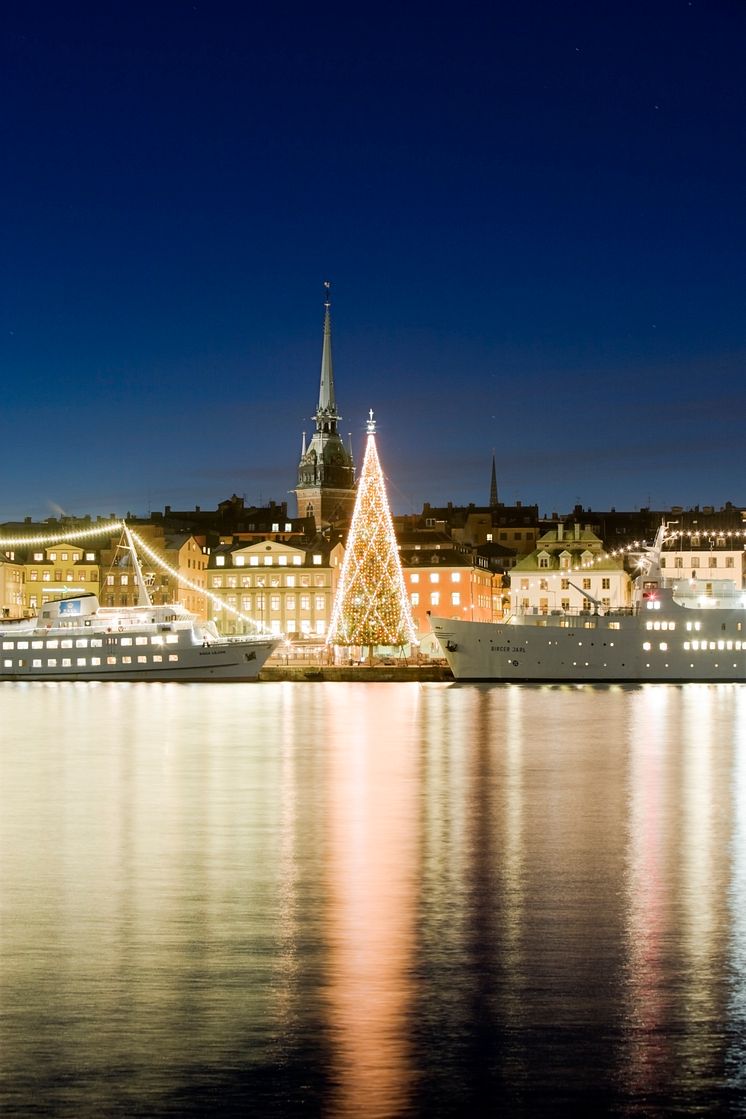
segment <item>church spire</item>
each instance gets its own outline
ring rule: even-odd
[[[323,282],[325,288],[323,339],[319,399],[316,419],[317,431],[336,432],[336,421],[340,418],[337,413],[335,399],[332,356],[330,308],[331,304],[331,282],[327,280]]]
[[[498,505],[498,496],[496,474],[495,454],[493,450],[490,494],[490,498],[489,502],[490,508],[496,508]]]

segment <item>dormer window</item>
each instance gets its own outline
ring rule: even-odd
[[[538,567],[542,569],[547,569],[550,565],[550,558],[548,553],[542,552],[538,558]]]
[[[569,570],[571,566],[571,554],[567,551],[563,551],[559,557],[560,563],[560,568],[563,570]]]

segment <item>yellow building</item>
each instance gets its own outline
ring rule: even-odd
[[[0,553],[0,614],[3,618],[10,619],[22,617],[24,613],[23,593],[24,573],[23,565],[19,562],[15,562],[11,555]]]
[[[201,618],[207,618],[206,598],[204,592],[208,559],[202,542],[194,535],[167,533],[162,526],[145,523],[131,526],[143,540],[176,574],[170,574],[144,554],[139,556],[144,578],[154,604],[181,603]],[[118,536],[102,554],[100,600],[103,606],[120,606],[135,605],[138,600],[138,587],[128,551],[122,551]],[[200,590],[193,589],[188,583],[196,585]]]
[[[209,558],[208,591],[221,602],[210,601],[210,615],[221,632],[228,634],[244,633],[254,628],[232,613],[235,609],[265,630],[285,634],[293,641],[323,641],[329,624],[342,552],[341,544],[331,548],[325,543],[303,547],[273,539],[249,544],[227,542],[214,549]]]
[[[72,543],[62,543],[45,547],[33,545],[25,551],[23,594],[23,606],[26,613],[35,614],[45,602],[69,595],[85,593],[97,594],[99,590],[100,566],[99,552],[85,545]]]

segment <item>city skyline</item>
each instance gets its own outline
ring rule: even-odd
[[[213,506],[236,491],[251,505],[292,500],[303,433],[312,433],[321,354],[322,280],[331,279],[334,358],[341,433],[362,465],[368,409],[374,408],[393,513],[418,512],[424,504],[488,504],[493,450],[500,501],[538,504],[543,514],[570,509],[744,503],[739,406],[743,403],[743,303],[744,83],[739,62],[746,30],[742,7],[677,0],[604,12],[583,1],[569,13],[541,0],[527,9],[472,4],[454,24],[446,12],[397,11],[395,30],[385,8],[360,33],[360,15],[331,5],[316,13],[292,4],[280,15],[228,3],[216,11],[175,3],[103,11],[85,2],[69,12],[46,2],[9,11],[0,40],[6,123],[6,288],[0,332],[5,428],[0,457],[5,483],[0,520],[70,514],[146,513],[165,507]]]

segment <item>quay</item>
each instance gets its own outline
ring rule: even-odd
[[[269,663],[264,666],[259,675],[259,681],[336,682],[428,682],[440,683],[453,681],[453,676],[449,667],[443,664],[415,665],[351,665],[287,664]]]

